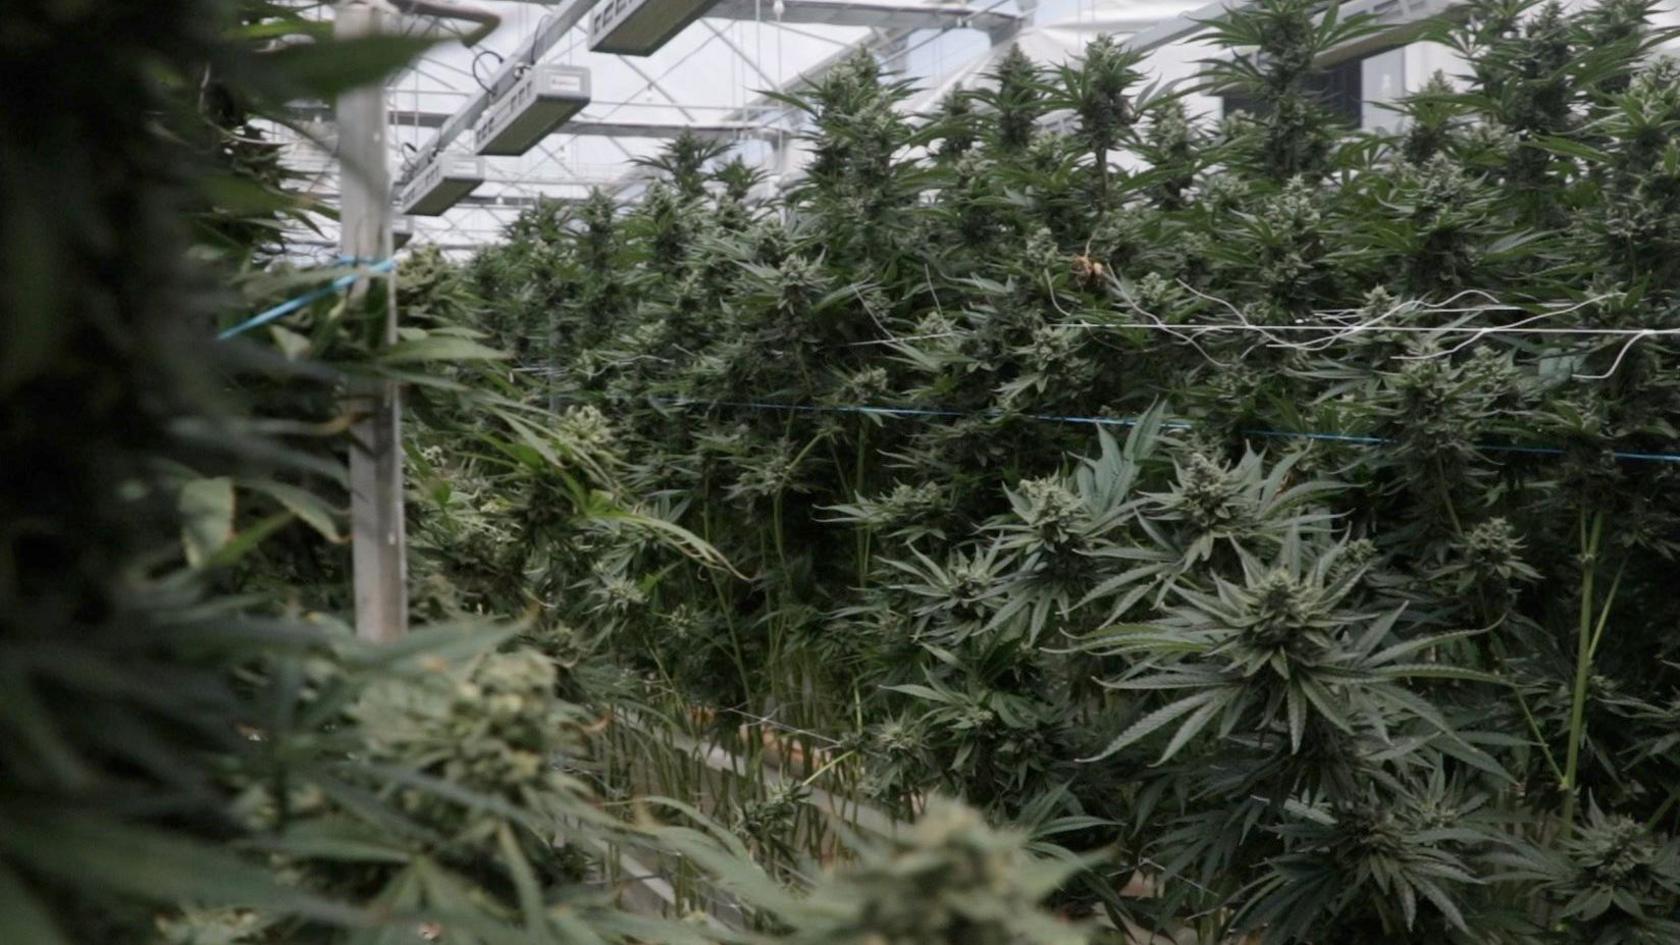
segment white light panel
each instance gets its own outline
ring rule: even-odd
[[[595,9],[590,21],[590,50],[600,53],[643,56],[651,54],[718,2],[718,0],[607,0]]]
[[[584,108],[590,102],[590,75],[587,69],[556,65],[538,65],[530,68],[506,93],[491,104],[477,125],[475,150],[480,154],[499,156],[522,155]]]
[[[482,159],[460,154],[448,153],[438,156],[416,174],[402,189],[399,205],[401,213],[411,216],[438,216],[467,196],[485,180],[485,163]]]

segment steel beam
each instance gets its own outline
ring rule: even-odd
[[[626,119],[575,117],[567,121],[554,134],[607,137],[674,138],[685,131],[705,137],[749,137],[770,138],[775,136],[775,132],[756,123],[736,120],[698,123],[642,121]],[[389,123],[395,127],[440,128],[454,113],[393,109],[388,112]],[[330,110],[323,106],[312,106],[294,110],[301,118],[330,120]]]
[[[725,122],[692,124],[664,122],[639,122],[631,120],[593,119],[579,119],[569,123],[558,133],[611,137],[674,138],[686,131],[699,136],[717,138],[752,137],[768,137],[774,135],[763,127],[746,122]]]
[[[959,3],[891,3],[872,0],[783,0],[783,10],[774,22],[796,25],[821,25],[901,30],[970,28],[989,32],[1017,25],[1020,19],[1017,15]],[[752,0],[722,0],[704,14],[707,18],[753,21],[763,17],[763,5]]]

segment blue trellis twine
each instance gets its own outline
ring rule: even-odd
[[[653,403],[679,407],[713,407],[819,413],[847,413],[877,416],[958,418],[978,416],[1001,417],[1007,414],[996,410],[975,413],[948,409],[862,405],[789,404],[746,401],[708,401],[684,399],[653,398]],[[1244,436],[1283,439],[1301,439],[1372,446],[1393,444],[1393,439],[1375,436],[1307,431],[1250,429],[1241,431]],[[1138,418],[1125,418],[1039,414],[1018,414],[1022,418],[1036,421],[1126,427],[1136,426]],[[1476,444],[1474,448],[1481,451],[1553,456],[1565,455],[1562,447],[1497,444]],[[1680,464],[1680,453],[1612,451],[1611,456],[1622,461]],[[1178,429],[1192,429],[1191,421],[1169,420],[1162,425]]]
[[[323,298],[345,290],[369,273],[384,273],[394,269],[395,261],[392,257],[368,264],[364,272],[353,273],[338,278],[329,283],[267,309],[219,333],[216,339],[225,340],[276,320],[303,308]],[[358,260],[346,257],[340,261],[347,264],[355,264]]]

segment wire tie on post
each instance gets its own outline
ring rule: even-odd
[[[349,274],[338,278],[328,284],[302,294],[263,311],[217,334],[217,341],[227,340],[252,329],[267,324],[301,309],[321,299],[348,289],[367,274],[388,272],[395,268],[395,259],[389,258],[367,264],[367,272]],[[348,265],[360,265],[361,261],[354,257],[340,257],[341,262]]]

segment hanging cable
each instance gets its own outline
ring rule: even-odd
[[[484,56],[492,56],[496,58],[498,67],[505,63],[504,57],[492,50],[480,50],[473,58],[471,62],[471,76],[481,89],[488,93],[494,94],[492,88],[480,77],[478,71],[480,62]]]

